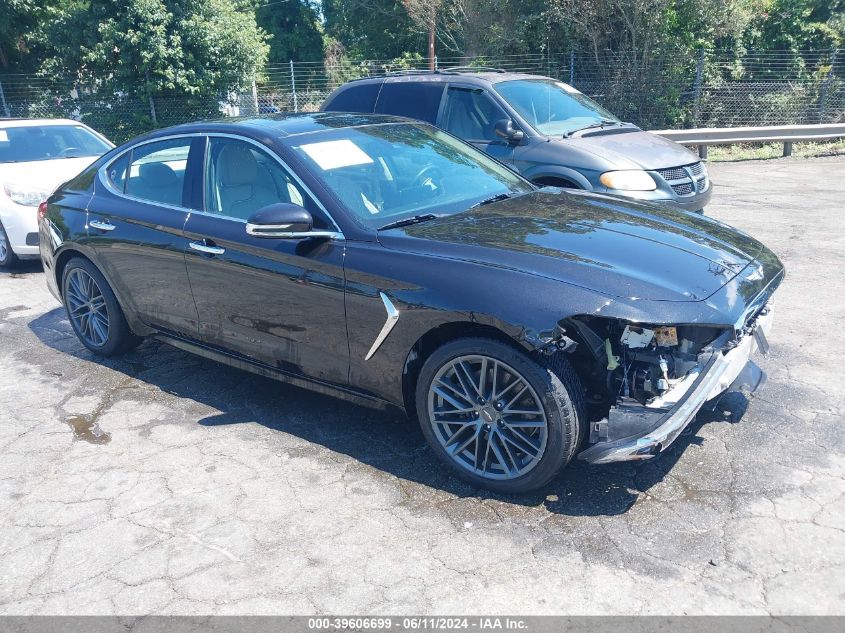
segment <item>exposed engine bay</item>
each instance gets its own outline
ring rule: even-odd
[[[569,320],[567,331],[577,330],[577,337],[582,344],[569,349],[583,368],[591,368],[580,375],[586,376],[585,385],[590,421],[589,443],[611,442],[646,431],[682,400],[685,394],[698,378],[709,358],[736,345],[740,339],[755,332],[753,321],[742,331],[711,326],[689,325],[672,326],[628,323],[619,320],[588,316]],[[752,376],[747,378],[755,389],[764,376]]]
[[[702,332],[702,328],[664,326],[652,328],[628,324],[619,332],[619,325],[611,327],[605,342],[605,350],[607,358],[607,381],[608,393],[615,397],[616,402],[632,399],[646,406],[653,404],[674,387],[692,370],[698,366],[698,356],[704,346],[716,337],[717,331],[709,330]]]

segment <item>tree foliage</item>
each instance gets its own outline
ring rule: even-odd
[[[319,3],[311,0],[282,0],[272,4],[260,3],[256,5],[256,16],[258,25],[269,34],[269,52],[268,63],[273,64],[280,64],[292,61],[321,61],[323,57],[323,35],[319,17]]]
[[[64,0],[48,11],[48,19],[40,27],[40,41],[44,43],[42,72],[77,76],[80,81],[95,81],[117,90],[132,93],[140,89],[149,93],[169,92],[190,94],[234,89],[248,83],[262,69],[267,57],[266,34],[257,26],[253,12],[243,10],[243,5],[225,0]]]
[[[12,70],[19,72],[31,71],[36,60],[30,53],[28,36],[44,18],[46,9],[53,3],[49,0],[0,0],[0,72]]]
[[[372,59],[387,59],[398,58],[407,52],[425,52],[427,36],[416,27],[401,2],[397,0],[323,0],[322,5],[326,33],[335,44],[340,46],[349,57]]]

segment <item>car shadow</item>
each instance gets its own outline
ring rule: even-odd
[[[18,277],[23,277],[32,273],[40,273],[44,271],[40,260],[23,260],[17,262],[13,265],[4,267],[0,267],[0,277],[9,277],[13,278]]]
[[[747,399],[741,394],[727,394],[715,409],[703,411],[675,442],[656,460],[596,466],[575,460],[542,490],[523,495],[499,495],[464,483],[449,474],[429,449],[417,424],[397,411],[377,411],[318,394],[204,359],[156,341],[146,341],[136,350],[120,358],[110,359],[96,357],[80,344],[72,332],[63,309],[57,308],[29,322],[30,330],[46,345],[60,352],[118,371],[182,399],[188,399],[217,411],[198,420],[198,424],[211,428],[230,425],[257,424],[272,430],[293,435],[406,481],[443,491],[461,498],[493,499],[517,506],[545,507],[549,512],[570,516],[606,516],[623,514],[637,501],[638,497],[663,480],[690,444],[702,444],[698,431],[706,422],[738,422],[747,407]]]

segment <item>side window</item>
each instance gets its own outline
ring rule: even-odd
[[[503,112],[483,91],[451,87],[448,91],[442,119],[441,127],[460,138],[470,141],[492,142],[501,140],[496,134],[494,128],[496,121],[506,116]]]
[[[206,179],[205,206],[207,212],[244,220],[260,209],[271,204],[286,202],[305,207],[313,215],[315,228],[328,229],[329,223],[320,210],[281,165],[267,153],[249,143],[232,138],[210,137],[206,165]]]
[[[341,91],[329,102],[324,107],[324,111],[371,113],[374,111],[376,99],[377,99],[382,82],[371,82],[364,84],[354,85]]]
[[[125,193],[126,177],[131,152],[127,152],[109,166],[106,175],[111,184],[119,191]]]
[[[385,83],[380,93],[376,107],[376,112],[413,118],[435,124],[444,86],[441,82],[402,82]]]
[[[150,143],[137,147],[132,150],[128,168],[125,172],[125,194],[152,202],[183,207],[183,193],[185,181],[185,174],[191,142],[191,138],[182,138]],[[120,180],[120,174],[117,170],[112,181],[117,187]],[[111,169],[108,176],[112,178]]]

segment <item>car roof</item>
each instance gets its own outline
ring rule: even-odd
[[[499,83],[505,81],[522,79],[533,80],[560,81],[551,77],[533,74],[500,70],[479,69],[475,71],[470,68],[462,68],[458,70],[445,69],[434,71],[420,71],[416,70],[395,72],[384,75],[359,79],[350,81],[347,85],[374,82],[394,83],[413,82],[442,82],[453,81],[457,78],[463,80],[476,81],[480,83]]]
[[[0,118],[0,126],[6,128],[21,127],[44,126],[72,125],[83,126],[83,123],[70,119],[61,119],[49,118],[37,119],[15,118]]]
[[[392,115],[328,112],[314,112],[312,113],[284,113],[272,114],[260,117],[237,117],[215,120],[199,121],[158,130],[143,137],[148,138],[178,134],[199,133],[239,133],[258,138],[267,137],[284,138],[304,134],[329,130],[390,123],[421,123],[407,118]]]

